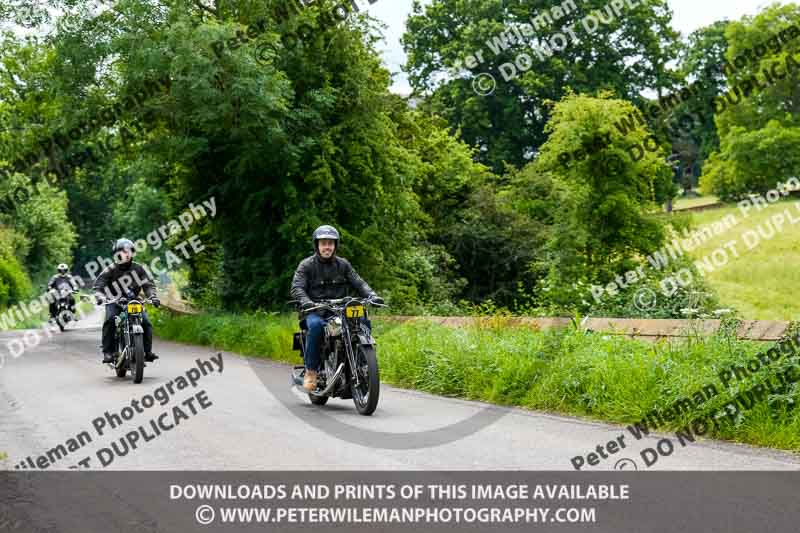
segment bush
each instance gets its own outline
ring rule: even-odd
[[[18,173],[12,175],[0,188],[0,194],[8,194],[16,190],[27,190],[28,194],[12,205],[10,211],[0,214],[0,222],[25,237],[26,243],[25,249],[13,252],[36,279],[53,270],[54,266],[59,263],[70,263],[73,249],[77,241],[76,231],[67,214],[68,203],[66,193],[51,186],[42,180],[34,186],[28,177]]]
[[[15,232],[7,228],[0,227],[0,308],[16,304],[30,296],[32,292],[32,285],[29,277],[18,258],[14,252],[24,248],[26,240]]]
[[[539,281],[534,290],[526,290],[520,285],[514,307],[514,313],[532,316],[571,316],[576,314],[600,317],[633,318],[716,318],[735,311],[722,309],[716,293],[708,284],[689,258],[682,256],[673,260],[663,269],[655,269],[648,263],[642,265],[643,278],[619,288],[618,293],[611,295],[605,291],[596,298],[592,292],[592,286],[605,287],[600,283],[595,283],[584,277],[565,282],[560,276],[550,275]]]

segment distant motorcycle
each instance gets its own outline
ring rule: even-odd
[[[367,306],[388,307],[368,299],[349,298],[321,301],[314,307],[304,310],[305,313],[321,311],[331,315],[328,319],[324,331],[324,336],[321,348],[322,368],[318,374],[318,389],[307,394],[311,403],[320,406],[325,405],[330,397],[352,399],[359,413],[368,417],[377,409],[380,390],[379,369],[375,347],[376,343],[366,322],[368,317]],[[303,330],[294,334],[293,350],[299,350],[302,356],[305,350],[307,331]],[[305,371],[305,366],[294,366],[292,375],[293,383],[305,393],[302,387]]]
[[[78,291],[73,289],[67,285],[61,285],[54,289],[49,289],[55,301],[55,315],[50,317],[59,327],[62,332],[65,330],[66,324],[72,321],[77,321],[77,317],[74,312],[74,295],[78,295]]]
[[[114,368],[118,377],[123,378],[129,370],[133,378],[133,382],[137,384],[142,382],[145,363],[144,340],[144,332],[142,324],[143,314],[145,310],[145,303],[152,304],[151,300],[140,300],[133,298],[120,297],[116,300],[105,303],[119,305],[123,309],[115,319],[116,323],[116,337],[118,345],[119,358],[113,363],[108,364]]]

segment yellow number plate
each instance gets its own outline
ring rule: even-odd
[[[128,304],[127,309],[128,313],[133,314],[141,314],[143,309],[141,304],[135,304],[131,303],[133,304]]]
[[[346,312],[346,317],[351,318],[360,318],[364,316],[364,307],[360,305],[357,306],[347,307]]]

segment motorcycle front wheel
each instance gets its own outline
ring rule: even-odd
[[[145,355],[143,345],[143,338],[142,334],[135,334],[133,337],[133,344],[131,352],[132,361],[131,362],[133,378],[133,382],[137,384],[142,382],[143,378],[144,360]]]
[[[61,332],[65,332],[65,324],[71,320],[71,312],[68,310],[64,310],[57,316],[56,321],[58,325]]]
[[[351,386],[353,400],[356,408],[359,414],[366,416],[372,415],[376,409],[378,404],[380,388],[379,372],[376,352],[373,346],[358,346],[356,353],[356,363],[357,367],[355,371],[358,375],[360,384]]]

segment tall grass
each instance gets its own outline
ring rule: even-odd
[[[685,412],[660,430],[679,429],[700,416],[719,411],[726,402],[776,368],[765,368],[746,382],[732,382],[730,390],[725,390],[716,374],[734,364],[742,365],[769,344],[739,341],[724,332],[708,338],[691,338],[679,344],[652,343],[615,336],[569,330],[534,331],[526,328],[505,326],[501,319],[489,327],[446,328],[430,322],[392,323],[374,319],[382,382],[442,395],[581,416],[618,423],[635,423],[654,410],[661,412],[680,399],[686,399],[711,382],[720,393],[692,411]],[[292,316],[222,314],[195,316],[173,316],[164,312],[153,313],[157,335],[179,341],[204,344],[245,354],[300,364],[300,354],[291,351],[291,338],[297,324]],[[790,450],[800,450],[800,412],[794,408],[799,398],[795,387],[785,395],[772,396],[743,415],[734,425],[723,425],[710,434],[717,437]]]

